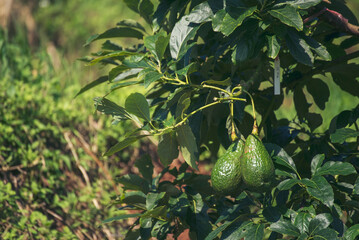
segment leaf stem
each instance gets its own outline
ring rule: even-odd
[[[258,128],[257,124],[256,115],[255,107],[253,98],[249,92],[243,89],[243,93],[244,92],[249,95],[249,96],[251,100],[253,115],[254,122],[253,127],[252,134],[257,135],[258,135],[259,131],[258,133]]]
[[[232,95],[230,92],[221,88],[210,85],[203,84],[202,86],[201,84],[202,87],[207,88],[214,89],[225,93],[230,96]]]

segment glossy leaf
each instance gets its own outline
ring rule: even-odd
[[[127,111],[149,122],[150,120],[151,122],[150,115],[149,106],[147,101],[145,97],[142,94],[138,93],[134,93],[130,95],[129,95],[126,100],[125,103],[125,107]]]
[[[323,229],[326,229],[330,224],[333,220],[332,216],[331,215],[327,213],[322,213],[324,214],[319,214],[312,219],[309,224],[308,231],[310,235],[314,234],[318,232]]]
[[[170,39],[170,50],[172,58],[178,60],[184,55],[187,50],[186,46],[188,41],[194,37],[200,25],[199,24],[204,22],[209,21],[213,14],[207,2],[205,2],[195,7],[189,15],[182,17],[182,19],[176,23],[172,31]]]
[[[323,154],[319,154],[315,156],[314,157],[311,162],[311,171],[313,177],[317,171],[322,165],[325,158],[325,155]]]
[[[334,240],[339,239],[338,236],[337,232],[333,229],[322,229],[320,230],[314,234],[313,239],[316,240]]]
[[[165,166],[169,165],[174,159],[178,157],[179,152],[178,148],[178,144],[175,133],[173,132],[169,132],[171,133],[164,134],[159,142],[158,146],[158,150],[157,150],[161,163]]]
[[[290,222],[286,220],[283,219],[271,224],[270,227],[271,230],[279,233],[297,237],[300,236],[300,232],[297,227],[296,227]]]
[[[180,146],[180,149],[185,160],[188,164],[190,166],[195,169],[198,169],[196,164],[198,157],[197,158],[198,150],[196,140],[191,129],[188,125],[180,125],[176,130],[177,136],[177,140]]]
[[[313,187],[308,187],[307,190],[308,193],[315,198],[319,200],[324,204],[329,207],[333,206],[334,200],[334,195],[333,190],[331,186],[324,177],[320,176],[314,176],[312,179],[316,186],[315,188]]]
[[[307,232],[308,231],[309,223],[311,219],[311,215],[309,213],[305,212],[299,212],[294,221],[294,226],[299,229],[300,233],[302,234]]]
[[[333,143],[337,143],[342,144],[347,140],[345,139],[357,137],[359,136],[359,131],[356,131],[352,129],[348,128],[340,128],[342,129],[337,129],[334,133],[330,135],[330,138]]]
[[[116,180],[117,183],[123,184],[125,189],[136,190],[141,191],[145,194],[147,194],[149,190],[149,184],[146,180],[142,178],[137,175],[133,174],[127,174],[121,177]]]
[[[263,240],[264,232],[264,224],[254,224],[247,228],[246,230],[246,234],[244,239],[247,240]]]
[[[123,141],[119,142],[110,148],[104,155],[105,156],[110,156],[117,152],[118,152],[127,147],[138,140],[147,136],[149,135],[138,135],[136,136],[131,136],[127,138],[126,137]]]
[[[103,76],[89,83],[83,87],[81,89],[75,96],[74,98],[75,98],[79,95],[91,89],[96,86],[109,80],[110,79],[106,76]]]
[[[359,234],[359,224],[357,224],[350,227],[350,228],[345,231],[344,235],[344,239],[347,240],[355,240]]]
[[[146,209],[149,210],[154,209],[162,198],[163,199],[164,195],[165,197],[166,192],[162,192],[160,193],[148,193],[146,199]]]
[[[297,29],[298,31],[302,31],[303,29],[303,23],[302,19],[300,15],[294,7],[290,5],[286,5],[285,7],[281,8],[273,9],[269,11],[269,14],[278,19],[283,23],[291,27],[293,27]]]
[[[354,174],[357,172],[356,171],[352,164],[345,162],[336,162],[331,161],[327,162],[321,167],[316,171],[315,175],[347,175]]]
[[[97,110],[105,114],[110,115],[116,119],[124,120],[131,119],[131,115],[122,107],[111,101],[105,98],[95,98],[95,104],[96,110]]]
[[[109,223],[115,221],[122,220],[130,218],[138,217],[142,215],[143,214],[139,213],[137,214],[126,214],[117,216],[110,218],[104,220],[103,223]]]
[[[252,15],[257,8],[256,5],[255,7],[245,8],[246,7],[238,8],[228,7],[225,13],[225,10],[221,10],[217,12],[213,19],[212,24],[212,26],[215,31],[219,31],[223,33],[225,36],[229,36],[235,29],[241,25],[246,18]]]
[[[116,24],[118,25],[116,26],[122,26],[134,28],[140,30],[144,32],[146,31],[145,29],[139,22],[132,19],[124,19],[126,20],[122,20]]]
[[[310,66],[312,66],[314,61],[314,57],[310,47],[306,42],[304,39],[300,38],[298,34],[293,31],[288,31],[286,38],[285,38],[287,46],[291,54],[295,59],[296,60],[301,63]]]
[[[166,32],[162,31],[154,35],[148,36],[144,38],[144,44],[147,49],[156,57],[157,61],[161,61],[169,42],[169,35],[167,36]]]
[[[272,35],[270,36],[266,36],[267,40],[267,44],[268,48],[267,53],[268,57],[275,59],[278,55],[281,47],[277,39],[276,35]]]
[[[314,6],[318,5],[318,4],[323,1],[321,0],[297,0],[293,1],[289,1],[289,5],[290,4],[295,7],[298,7],[300,9],[307,9]]]
[[[355,182],[353,190],[353,194],[359,195],[359,177],[358,177]]]
[[[143,35],[143,33],[135,29],[127,27],[119,27],[117,28],[112,28],[100,34],[96,34],[90,37],[87,41],[85,45],[88,45],[94,41],[102,39],[113,38],[124,37],[129,38],[133,38],[142,39]]]
[[[330,54],[327,50],[326,47],[321,44],[312,38],[308,37],[305,37],[305,40],[306,42],[315,53],[323,60],[327,61],[331,61],[332,59]]]
[[[300,182],[298,179],[287,179],[279,183],[277,187],[279,191],[287,190],[291,189],[293,186]]]

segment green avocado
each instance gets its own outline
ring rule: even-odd
[[[274,165],[270,156],[265,147],[259,138],[255,134],[250,134],[247,138],[245,143],[244,150],[241,160],[241,168],[243,180],[245,185],[248,190],[260,192],[267,191],[271,189],[271,185],[275,177],[274,170],[275,172]]]
[[[242,179],[241,172],[240,159],[243,152],[244,144],[243,140],[237,140],[232,143],[224,154],[219,158],[215,164],[211,174],[211,180],[213,188],[219,193],[223,195],[230,195],[237,196],[241,191],[240,187]]]

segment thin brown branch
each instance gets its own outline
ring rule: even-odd
[[[35,161],[28,165],[24,166],[23,164],[15,166],[7,167],[2,167],[0,170],[0,172],[7,172],[17,170],[21,172],[22,170],[22,169],[35,167],[36,166],[40,163],[40,157],[39,157],[35,159]]]

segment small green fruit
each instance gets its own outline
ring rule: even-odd
[[[211,174],[211,179],[213,188],[219,193],[225,195],[230,195],[237,196],[241,191],[241,186],[242,176],[241,172],[240,159],[243,152],[244,144],[243,140],[237,140],[233,143],[232,143],[225,153],[219,158],[215,164]]]
[[[244,152],[241,159],[241,168],[243,180],[248,190],[261,192],[270,190],[271,184],[275,177],[274,170],[274,165],[270,156],[265,147],[259,138],[255,134],[251,134],[247,137],[244,148]]]

